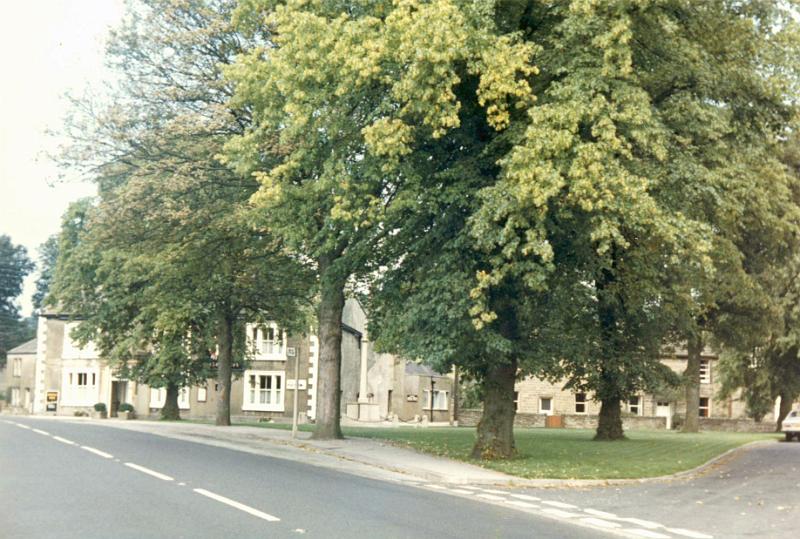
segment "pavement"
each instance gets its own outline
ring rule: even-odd
[[[48,425],[48,430],[83,427],[95,432],[117,432],[111,439],[131,435],[186,443],[190,447],[207,446],[253,457],[280,467],[299,466],[313,475],[335,473],[338,482],[368,481],[440,495],[435,504],[448,497],[450,502],[494,506],[497,510],[524,513],[534,527],[541,526],[542,518],[558,527],[574,525],[557,537],[566,537],[587,532],[629,537],[709,539],[713,537],[795,537],[800,515],[800,443],[779,443],[757,444],[732,452],[693,472],[655,480],[614,482],[528,481],[461,462],[426,455],[376,440],[356,438],[332,441],[309,440],[310,433],[301,432],[295,441],[286,430],[240,426],[224,428],[198,423],[77,419],[69,418],[23,418],[21,422]],[[462,537],[490,537],[470,528]],[[502,537],[514,537],[514,531],[504,530]]]

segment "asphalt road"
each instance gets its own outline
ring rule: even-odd
[[[543,496],[584,509],[588,508],[661,525],[648,527],[656,534],[687,537],[711,536],[725,539],[746,538],[797,539],[800,535],[800,442],[778,442],[764,445],[755,445],[726,457],[695,477],[665,482],[650,482],[632,485],[582,489],[529,489],[518,491],[534,496]],[[672,529],[692,530],[687,534],[679,535],[668,532]]]
[[[299,463],[137,432],[100,427],[89,424],[6,417],[0,419],[0,536],[6,539],[23,538],[213,538],[340,537],[411,538],[569,538],[584,539],[607,537],[605,533],[495,505],[396,483],[373,480]]]

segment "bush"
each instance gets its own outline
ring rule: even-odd
[[[101,402],[99,402],[94,405],[94,410],[97,412],[106,412],[107,410],[105,403]]]
[[[82,410],[76,410],[73,415],[76,417],[88,417],[89,414],[86,412]]]
[[[118,411],[123,412],[133,412],[134,410],[134,406],[129,403],[121,403],[119,406]]]

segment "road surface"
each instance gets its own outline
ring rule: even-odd
[[[373,480],[309,465],[148,434],[81,423],[3,416],[0,420],[0,538],[36,538],[117,539],[130,538],[275,538],[279,537],[356,538],[565,538],[588,539],[609,536],[604,532],[484,502],[399,483]]]

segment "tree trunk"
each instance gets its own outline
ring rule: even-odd
[[[683,376],[685,387],[686,413],[682,430],[684,432],[695,433],[699,431],[700,366],[702,347],[703,349],[702,337],[699,333],[689,337],[687,344],[687,366]]]
[[[343,439],[340,424],[340,412],[341,395],[340,386],[341,370],[342,314],[345,300],[344,291],[345,278],[338,276],[326,260],[321,260],[319,266],[321,278],[320,301],[318,314],[320,350],[318,364],[318,377],[316,423],[312,438],[317,439]]]
[[[217,360],[217,375],[216,379],[219,387],[219,392],[217,396],[215,425],[220,426],[231,426],[230,411],[230,402],[232,366],[233,342],[233,319],[229,316],[221,316],[219,323],[218,331],[219,345],[219,352]]]
[[[780,398],[779,413],[776,424],[776,432],[781,432],[783,420],[791,413],[794,397],[787,392],[784,391],[780,393]]]
[[[609,441],[625,439],[621,416],[621,400],[618,398],[601,399],[601,406],[596,433],[594,440],[601,441]]]
[[[601,351],[603,362],[601,369],[599,386],[596,393],[600,400],[601,407],[594,441],[611,441],[625,439],[621,416],[621,408],[622,392],[619,378],[621,374],[615,360],[621,349],[617,332],[617,306],[619,299],[617,295],[613,290],[609,290],[610,285],[615,282],[615,276],[612,270],[604,269],[596,284],[598,292],[598,313],[602,336]]]
[[[161,410],[161,420],[180,420],[180,413],[178,405],[178,399],[179,389],[177,385],[173,383],[169,383],[166,387],[166,392],[165,403]]]
[[[511,458],[515,453],[515,446],[513,428],[515,412],[513,395],[517,369],[517,359],[513,358],[510,363],[497,363],[490,367],[482,382],[484,397],[483,412],[477,428],[477,439],[472,451],[472,458],[489,460]]]

